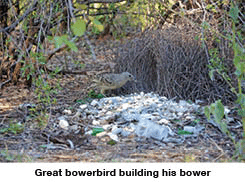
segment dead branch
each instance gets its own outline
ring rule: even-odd
[[[37,5],[37,0],[35,0],[32,4],[30,8],[17,20],[12,24],[9,26],[2,29],[0,29],[0,32],[8,32],[8,33],[14,30],[17,25],[23,20],[34,10],[36,5]]]
[[[77,1],[82,4],[87,4],[102,3],[109,3],[107,4],[112,3],[117,3],[122,2],[127,0],[87,0],[85,1]]]

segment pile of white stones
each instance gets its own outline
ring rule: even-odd
[[[130,135],[136,135],[141,137],[152,138],[159,141],[179,143],[183,142],[183,136],[178,135],[176,132],[176,122],[193,121],[197,119],[195,113],[199,110],[201,106],[181,100],[178,103],[153,93],[146,93],[141,92],[140,94],[133,94],[126,96],[120,96],[97,99],[93,100],[90,104],[81,104],[76,115],[84,120],[88,120],[92,121],[92,127],[97,128],[103,128],[104,130],[101,135],[109,135],[113,140],[118,141],[120,136],[123,137],[127,137]],[[183,130],[196,135],[203,129],[205,128],[198,124],[195,126],[184,126]],[[92,134],[91,126],[85,134]],[[62,122],[60,122],[60,126],[62,127]]]

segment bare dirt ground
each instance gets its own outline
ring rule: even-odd
[[[207,122],[203,115],[200,122],[205,126],[205,131],[206,135],[200,135],[196,138],[191,138],[181,145],[177,145],[169,143],[161,144],[152,139],[145,139],[137,140],[136,136],[125,138],[121,137],[119,142],[115,144],[109,143],[110,139],[107,137],[100,137],[84,135],[84,128],[90,124],[90,121],[78,120],[80,128],[78,133],[69,133],[55,127],[57,121],[57,117],[61,115],[64,110],[69,108],[75,113],[80,104],[77,101],[81,100],[85,102],[88,97],[88,88],[91,83],[90,76],[98,72],[112,71],[115,64],[111,61],[113,58],[112,52],[115,44],[105,39],[94,42],[97,61],[92,61],[89,49],[81,46],[78,53],[70,55],[68,53],[59,55],[52,60],[50,67],[64,64],[64,59],[68,60],[67,69],[74,71],[84,70],[88,74],[68,74],[56,75],[60,80],[61,89],[56,96],[57,100],[57,104],[51,107],[48,120],[49,122],[40,127],[36,121],[27,118],[28,114],[28,110],[20,110],[19,104],[30,103],[37,104],[37,98],[34,93],[34,88],[27,89],[23,84],[13,85],[11,84],[4,87],[0,92],[0,130],[8,127],[10,123],[24,123],[24,128],[15,134],[9,131],[0,133],[0,162],[73,162],[77,161],[88,162],[230,162],[236,160],[232,158],[234,151],[234,146],[230,139],[216,128]],[[72,148],[67,140],[72,140],[74,145]],[[78,66],[73,61],[78,61],[83,67]],[[241,133],[242,127],[233,132]],[[55,83],[56,79],[50,80]]]

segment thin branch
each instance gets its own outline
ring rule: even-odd
[[[1,83],[0,85],[0,89],[2,89],[3,86],[10,82],[11,82],[12,78],[8,79],[10,80],[6,80],[6,81]]]
[[[37,2],[37,0],[35,0],[30,8],[17,20],[11,25],[7,27],[3,28],[5,29],[0,29],[0,32],[9,32],[13,31],[14,28],[26,17],[35,9],[34,7],[36,6]]]
[[[122,2],[127,0],[86,0],[88,1],[83,1],[79,2],[78,0],[78,2],[82,4],[86,4],[101,3],[117,3]]]
[[[174,13],[174,10],[178,8],[179,7],[180,7],[181,2],[179,1],[174,4],[172,6],[166,13],[162,18],[163,19],[159,22],[158,29],[161,29],[164,24],[170,16],[170,15]]]
[[[202,25],[202,29],[201,33],[202,39],[204,46],[205,51],[207,59],[210,65],[210,60],[209,62],[210,58],[208,50],[208,47],[205,41],[204,34],[204,28]],[[202,5],[203,13],[203,18],[202,23],[203,23],[207,20],[205,20],[207,12],[205,7],[203,1],[201,1]]]
[[[62,51],[68,47],[69,46],[65,44],[65,45],[62,46],[53,50],[54,51],[48,52],[47,56],[48,54],[47,58],[47,61],[51,59],[55,54]],[[77,37],[78,36],[76,36],[72,38],[71,42],[74,42]]]
[[[125,14],[129,15],[127,14],[136,15],[141,15],[154,18],[160,18],[160,15],[155,15],[143,13],[137,12],[132,12],[128,13],[130,12],[120,11],[116,11],[116,14],[115,11],[110,11],[112,12],[105,12],[90,14],[86,14],[86,16],[93,16],[108,15],[119,14],[123,15]],[[75,17],[79,17],[84,16],[84,14],[76,14]]]
[[[86,31],[84,34],[84,37],[86,41],[90,48],[92,55],[94,61],[96,61],[96,57],[95,52],[91,43],[89,40],[88,36],[86,35]]]

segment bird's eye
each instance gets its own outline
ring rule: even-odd
[[[131,75],[128,76],[131,77]]]

